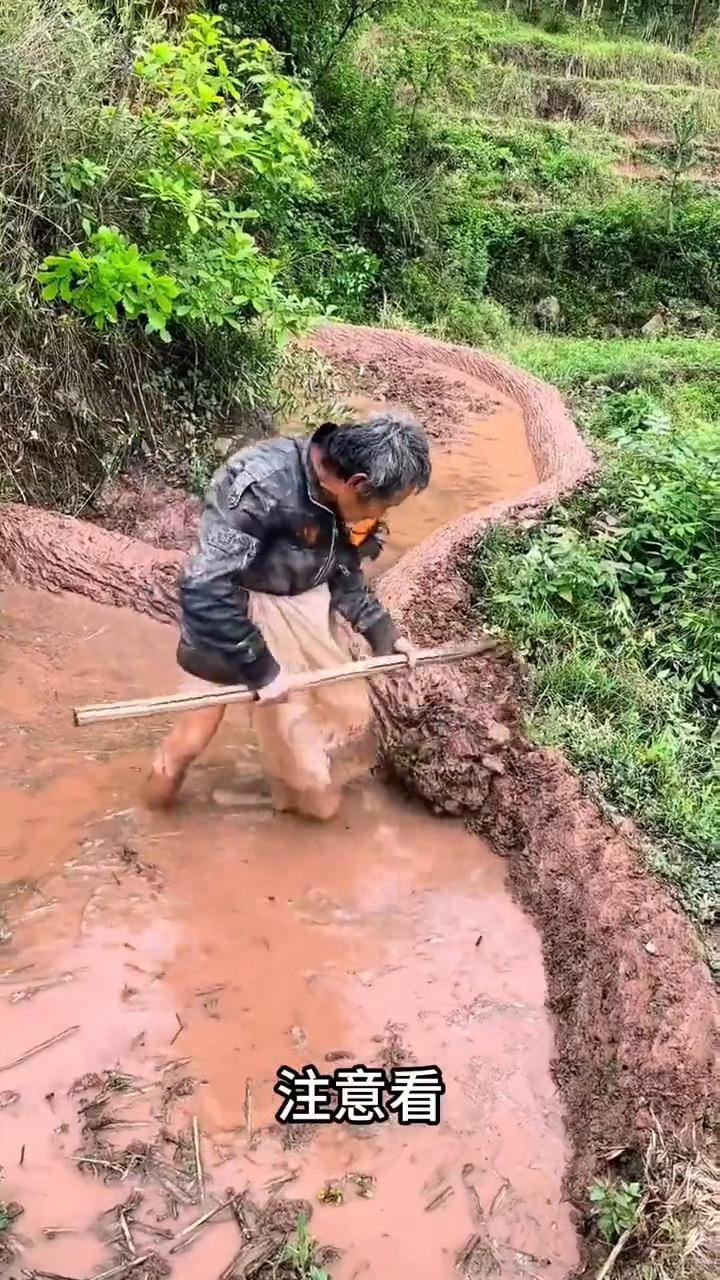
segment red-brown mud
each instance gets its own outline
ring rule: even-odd
[[[173,634],[148,619],[67,596],[48,597],[14,586],[4,592],[0,639],[0,740],[6,744],[0,872],[11,939],[2,949],[0,988],[4,1032],[0,1066],[65,1028],[79,1026],[77,1034],[0,1075],[2,1087],[21,1095],[1,1116],[4,1196],[27,1206],[15,1234],[24,1250],[17,1264],[79,1277],[114,1260],[93,1229],[98,1214],[127,1198],[136,1182],[146,1189],[143,1217],[152,1224],[163,1207],[153,1188],[134,1175],[109,1187],[78,1170],[77,1100],[67,1094],[77,1077],[114,1068],[133,1075],[150,1091],[126,1108],[120,1093],[110,1106],[120,1125],[99,1133],[115,1150],[154,1137],[165,1081],[190,1076],[201,1082],[193,1095],[176,1099],[166,1121],[174,1133],[188,1133],[193,1113],[199,1117],[209,1192],[250,1184],[259,1198],[271,1178],[296,1173],[288,1194],[315,1202],[312,1231],[344,1254],[331,1269],[334,1280],[399,1273],[435,1280],[454,1275],[455,1256],[475,1233],[483,1232],[502,1277],[520,1277],[541,1257],[543,1275],[560,1280],[577,1262],[574,1232],[560,1191],[567,1157],[561,1109],[550,1073],[552,1042],[538,934],[505,888],[505,863],[459,824],[432,822],[423,810],[376,783],[351,793],[341,818],[321,828],[271,816],[254,773],[252,750],[233,720],[190,779],[183,807],[170,817],[151,816],[137,805],[138,786],[158,725],[100,725],[80,735],[67,713],[79,690],[93,701],[173,687]],[[273,1123],[275,1074],[279,1066],[377,1064],[393,1059],[441,1066],[447,1090],[439,1128],[335,1127],[286,1132]],[[236,1224],[221,1219],[174,1261],[173,1276],[216,1278],[238,1248]],[[329,1179],[342,1182],[342,1205],[316,1203]],[[176,1231],[201,1211],[188,1208],[177,1223],[163,1217],[160,1228]],[[164,1070],[178,1057],[187,1061],[174,1075]],[[363,1175],[369,1199],[350,1175]]]
[[[550,1007],[556,1015],[555,1062],[573,1143],[569,1185],[578,1200],[610,1148],[642,1148],[652,1115],[669,1128],[708,1116],[716,1092],[712,1061],[716,1019],[712,987],[694,933],[665,890],[644,874],[629,830],[615,831],[586,798],[565,762],[552,753],[531,749],[518,731],[522,676],[513,661],[488,658],[454,673],[419,672],[409,681],[385,683],[375,698],[387,762],[404,782],[438,810],[463,818],[506,853],[510,882],[541,928]],[[370,391],[423,412],[422,394],[428,395],[430,425],[434,427],[446,402],[448,420],[439,433],[450,442],[462,432],[472,400],[489,387],[521,408],[537,481],[502,494],[430,535],[383,576],[380,591],[419,642],[451,638],[468,631],[468,590],[455,566],[491,519],[536,517],[551,499],[584,480],[593,463],[556,392],[490,356],[402,334],[333,325],[316,336],[318,349],[358,371],[359,386],[368,391],[368,368],[380,385]],[[125,603],[164,621],[174,616],[178,556],[61,518],[11,507],[0,510],[0,541],[8,575],[31,585],[74,590],[111,604]],[[101,689],[93,690],[93,658],[89,656],[84,690],[89,702],[113,695],[113,667]],[[405,847],[406,837],[378,835],[368,843],[372,859],[380,848]],[[126,807],[134,776],[129,769],[115,786],[118,807]],[[448,872],[470,882],[469,868],[453,845]],[[410,887],[394,871],[393,912]],[[451,934],[438,931],[437,957],[451,953]],[[286,980],[259,983],[271,1002]],[[210,806],[205,824],[215,829],[218,808]],[[473,1040],[480,1061],[487,1047],[476,1032]],[[123,651],[117,651],[115,675],[127,668]],[[224,878],[232,875],[230,854],[222,854]],[[437,1213],[456,1212],[457,1193]],[[405,935],[399,946],[414,955],[412,937]],[[94,776],[100,789],[107,774],[100,763]],[[11,692],[22,706],[23,692],[14,679]],[[327,837],[314,834],[311,854]],[[474,856],[482,867],[482,844],[476,843]],[[134,696],[125,678],[123,694]]]

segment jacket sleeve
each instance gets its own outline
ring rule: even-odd
[[[399,637],[399,632],[390,615],[367,585],[360,568],[359,558],[356,554],[353,562],[339,561],[329,581],[331,606],[347,620],[353,628],[367,639],[375,655],[383,655],[392,653],[396,641]]]
[[[260,688],[271,682],[280,670],[261,633],[248,616],[249,595],[243,584],[244,574],[259,553],[269,515],[264,495],[253,487],[244,488],[235,501],[203,515],[198,546],[187,562],[181,577],[180,592],[184,628],[194,646],[219,662],[235,680],[252,688]]]

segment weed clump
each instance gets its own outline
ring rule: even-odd
[[[628,1181],[612,1173],[598,1180],[589,1188],[590,1223],[604,1243],[612,1248],[610,1257],[622,1267],[622,1274],[630,1280],[703,1280],[716,1273],[720,1257],[717,1228],[720,1205],[720,1180],[717,1167],[708,1155],[699,1149],[696,1134],[688,1133],[669,1137],[655,1124],[643,1157],[629,1161],[626,1153],[620,1153],[618,1162],[632,1164],[638,1180]]]

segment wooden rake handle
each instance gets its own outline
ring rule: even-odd
[[[73,710],[73,718],[76,726],[114,720],[133,719],[172,714],[190,710],[229,704],[254,702],[257,696],[255,691],[243,685],[227,686],[192,695],[179,694],[155,698],[80,707]],[[301,691],[330,684],[408,670],[406,655],[398,655],[370,658],[336,667],[302,673],[290,678],[293,691]],[[418,651],[416,662],[417,667],[458,662],[500,648],[500,639],[488,636],[457,646]]]

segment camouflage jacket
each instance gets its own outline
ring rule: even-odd
[[[398,634],[390,617],[365,582],[360,564],[361,555],[380,554],[372,539],[360,551],[352,545],[345,526],[325,500],[310,459],[311,438],[305,441],[277,437],[240,450],[217,471],[206,495],[198,541],[180,577],[181,637],[177,660],[187,672],[220,683],[245,683],[257,689],[270,682],[281,669],[248,613],[249,591],[292,596],[327,582],[333,608],[366,638],[377,655],[391,652]]]

